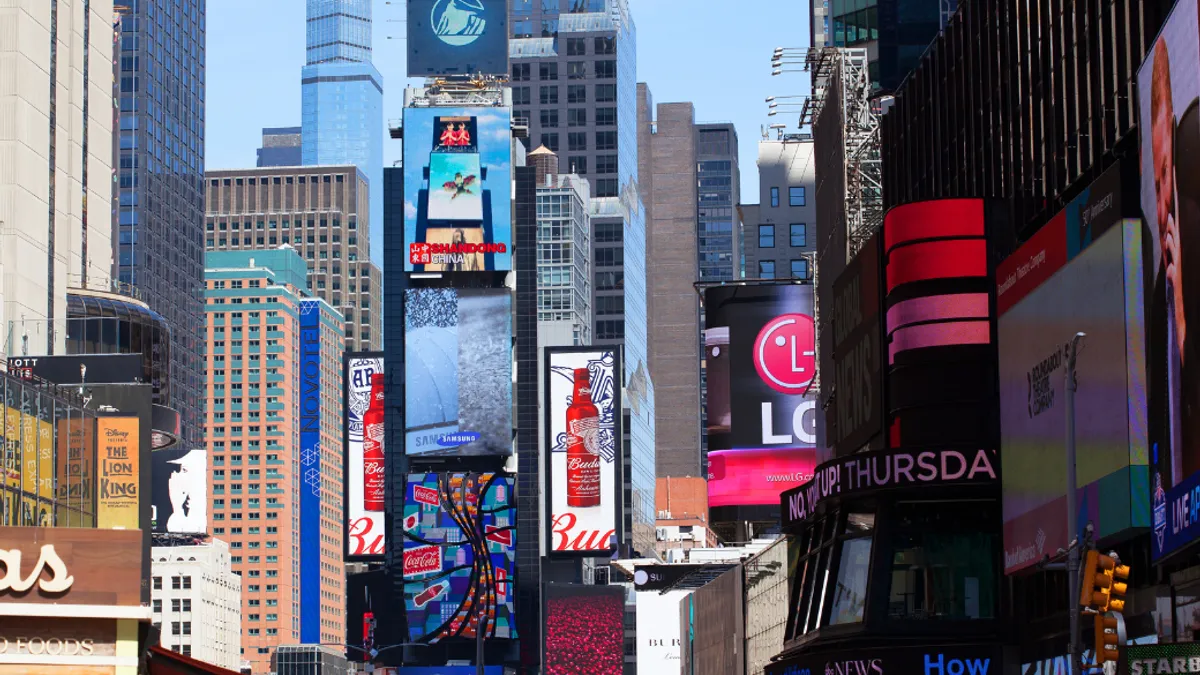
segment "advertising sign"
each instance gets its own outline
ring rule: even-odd
[[[174,448],[152,452],[151,457],[152,468],[151,513],[151,530],[157,533],[202,534],[207,532],[208,477],[207,452],[202,449],[191,449]]]
[[[408,76],[413,78],[446,75],[504,75],[508,73],[507,0],[408,0],[407,26],[408,58]]]
[[[383,356],[377,353],[350,353],[345,356],[343,384],[344,388],[344,423],[345,465],[343,473],[345,483],[346,557],[349,561],[383,557],[386,551],[384,505],[379,499],[368,499],[366,485],[367,476],[364,446],[364,418],[372,406],[372,375],[384,373]]]
[[[320,300],[302,300],[300,304],[299,339],[300,378],[299,385],[300,428],[299,432],[301,468],[299,507],[300,640],[305,643],[319,643],[321,636],[320,616],[321,612],[321,453],[321,333]]]
[[[545,641],[543,663],[545,675],[619,675],[623,672],[625,591],[621,586],[574,585],[547,583],[544,588]]]
[[[1078,229],[1059,217],[999,267],[998,282],[1007,288],[998,326],[1003,481],[1005,568],[1010,573],[1034,564],[1068,544],[1073,535],[1066,528],[1066,406],[1064,396],[1067,354],[1076,331],[1087,334],[1077,360],[1076,424],[1077,470],[1081,523],[1092,523],[1097,538],[1106,538],[1132,527],[1148,527],[1149,515],[1144,365],[1138,357],[1145,349],[1141,275],[1142,243],[1140,222],[1130,221],[1099,234],[1072,252],[1065,233]],[[1040,261],[1036,266],[1025,267],[1030,258]],[[1011,279],[1023,278],[1020,287]]]
[[[512,269],[511,176],[511,114],[508,108],[404,108],[404,165],[406,272],[440,272],[507,271]]]
[[[409,474],[405,490],[403,564],[405,605],[410,641],[434,643],[451,638],[476,638],[480,602],[486,615],[484,638],[517,638],[514,605],[516,515],[513,478],[491,473],[425,474]]]
[[[620,539],[622,506],[621,453],[621,368],[619,351],[614,350],[546,348],[544,370],[545,458],[548,549],[551,555],[606,555],[614,549]]]
[[[705,290],[705,355],[707,371],[707,430],[709,453],[709,507],[776,504],[781,491],[803,483],[814,465],[818,418],[816,391],[808,391],[816,373],[814,307],[814,293],[812,285],[782,284],[714,287]]]
[[[57,451],[57,488],[55,497],[60,513],[54,524],[61,526],[90,526],[94,521],[94,502],[97,484],[96,469],[95,418],[81,416],[79,411],[73,411],[70,416],[58,420],[55,442]],[[4,483],[0,479],[0,490]],[[65,519],[60,515],[65,511]],[[9,524],[1,519],[2,524]]]
[[[948,646],[893,647],[818,654],[783,659],[767,665],[765,675],[993,675],[1004,672],[1001,646],[993,644],[966,645],[953,644]]]
[[[1188,643],[1130,646],[1124,648],[1129,675],[1179,675],[1200,673],[1200,643]]]
[[[5,405],[0,407],[4,414],[3,474],[0,483],[0,524],[27,526],[47,526],[54,524],[55,470],[53,428],[49,421],[51,398],[40,395],[34,388],[17,385],[5,387]]]
[[[679,673],[681,668],[680,601],[692,591],[678,590],[663,592],[638,590],[636,601],[637,666],[639,673]]]
[[[74,354],[66,355],[27,357],[8,357],[8,372],[24,379],[36,378],[61,385],[87,383],[129,384],[143,382],[145,371],[143,354]]]
[[[836,456],[858,451],[872,439],[882,435],[884,414],[884,393],[881,358],[882,327],[880,317],[883,302],[881,272],[881,239],[878,233],[871,237],[833,283],[832,342],[835,396],[831,401],[825,416],[827,431]]]
[[[0,603],[14,607],[24,604],[52,604],[130,606],[142,606],[142,532],[136,529],[116,531],[110,529],[7,527],[0,529],[0,559],[6,568],[5,576],[0,578]],[[22,616],[23,611],[17,609],[4,612],[8,616]],[[45,611],[30,611],[34,615],[45,615]]]
[[[430,456],[510,455],[512,451],[512,294],[506,289],[413,288],[405,291],[405,400],[406,454]]]
[[[139,420],[135,417],[110,416],[98,418],[97,423],[98,460],[99,466],[98,527],[105,529],[128,529],[135,530],[140,528],[139,469],[140,465]]]

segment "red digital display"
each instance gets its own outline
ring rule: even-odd
[[[816,462],[816,453],[814,449],[787,448],[782,449],[709,451],[708,499],[710,507],[749,505],[773,505],[779,503],[780,493],[811,480]]]
[[[623,671],[624,651],[624,588],[617,586],[593,586],[548,584],[546,588],[545,648],[544,671],[546,675],[621,675]]]
[[[887,289],[889,293],[900,285],[927,280],[978,277],[987,277],[987,259],[986,244],[983,239],[959,239],[955,240],[941,240],[907,245],[891,250],[888,255],[887,270]]]
[[[946,238],[983,237],[985,233],[984,225],[983,202],[977,199],[948,199],[914,203],[893,208],[885,216],[885,250],[890,252],[894,247],[909,241]]]

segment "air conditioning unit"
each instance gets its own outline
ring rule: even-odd
[[[667,541],[668,536],[668,532],[667,528],[656,528],[656,541]]]

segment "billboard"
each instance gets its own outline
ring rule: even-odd
[[[1199,340],[1194,326],[1200,325],[1200,274],[1183,265],[1200,246],[1200,43],[1197,38],[1197,0],[1176,2],[1138,73],[1141,176],[1140,197],[1142,214],[1148,228],[1147,315],[1148,429],[1153,500],[1153,557],[1157,559],[1200,535],[1193,519],[1179,516],[1200,485],[1200,370],[1196,365]]]
[[[814,308],[814,290],[810,284],[774,284],[712,287],[705,290],[705,356],[707,371],[707,432],[709,452],[709,507],[778,504],[780,492],[807,481],[815,464],[818,416],[816,390],[808,391],[816,372]]]
[[[620,354],[617,350],[589,348],[546,348],[545,353],[543,396],[545,420],[544,454],[546,486],[548,552],[552,555],[608,555],[620,541],[623,492],[620,429],[622,372]]]
[[[408,0],[407,7],[408,77],[426,77],[446,75],[504,75],[508,73],[507,0]]]
[[[1065,232],[1073,229],[1064,217],[1054,219],[999,267],[997,278],[1003,290],[997,302],[1002,311],[998,320],[1002,481],[1003,486],[1005,569],[1010,573],[1035,564],[1067,545],[1072,537],[1066,526],[1066,362],[1074,334],[1087,333],[1078,357],[1075,399],[1078,497],[1082,524],[1093,523],[1096,538],[1104,539],[1132,527],[1149,527],[1148,452],[1146,433],[1144,338],[1141,224],[1130,220],[1097,234],[1086,248],[1070,250]],[[1027,264],[1020,289],[1009,282]]]
[[[172,448],[151,453],[152,474],[151,507],[151,530],[157,533],[202,534],[207,532],[208,477],[207,452],[202,449]]]
[[[84,516],[84,522],[91,521],[85,514],[71,513],[70,505],[88,513],[92,511],[88,498],[95,492],[80,494],[85,499],[55,503],[56,485],[61,487],[66,477],[55,473],[63,464],[55,464],[54,429],[52,424],[54,399],[37,391],[34,387],[12,383],[4,388],[3,415],[3,460],[0,476],[0,525],[48,527],[60,523],[65,525],[64,518]],[[87,485],[85,473],[75,489],[81,490]],[[88,468],[85,463],[79,467],[84,470]]]
[[[321,639],[321,494],[321,422],[322,418],[321,391],[321,300],[302,300],[300,304],[299,327],[299,392],[300,424],[299,434],[301,466],[299,505],[299,540],[300,640],[305,643],[319,643]]]
[[[639,673],[679,673],[681,668],[680,601],[692,591],[676,590],[663,592],[638,590],[636,600],[637,666]]]
[[[346,554],[347,560],[360,560],[366,558],[382,558],[385,554],[385,515],[382,500],[368,497],[366,463],[367,459],[364,449],[364,420],[372,406],[372,375],[384,373],[383,355],[376,353],[349,353],[345,355],[343,380],[344,394],[344,425],[343,436],[345,465],[343,473],[345,484],[345,499],[344,503]],[[387,473],[372,459],[372,495],[378,490],[377,485]],[[386,445],[383,449],[386,458]]]
[[[881,439],[884,423],[884,393],[882,361],[882,332],[881,311],[883,303],[881,251],[882,239],[877,232],[865,244],[832,284],[833,304],[831,324],[833,383],[838,395],[830,399],[825,417],[829,443],[837,456],[855,452],[872,441]]]
[[[511,114],[508,108],[404,108],[404,239],[408,253],[405,263],[405,272],[441,272],[508,271],[512,269],[511,172]]]
[[[512,453],[512,295],[508,289],[411,288],[405,291],[405,452],[411,456],[455,456],[508,455]]]
[[[548,675],[621,675],[623,671],[625,592],[623,587],[547,583],[543,595],[545,606],[543,672]]]
[[[408,474],[405,490],[403,559],[404,597],[410,641],[432,643],[452,638],[475,638],[480,602],[487,616],[484,638],[517,638],[514,607],[516,516],[513,478],[491,473]]]
[[[140,491],[140,420],[135,416],[107,416],[97,419],[98,466],[99,488],[97,508],[97,526],[102,529],[139,529],[141,510]],[[43,432],[48,442],[50,433],[48,424]]]
[[[8,357],[8,373],[24,379],[38,378],[57,384],[75,384],[88,382],[120,384],[139,383],[144,381],[144,355],[140,354],[89,354],[25,357]]]

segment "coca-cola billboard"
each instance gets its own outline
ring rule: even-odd
[[[372,457],[368,457],[365,449],[367,418],[372,418],[371,426],[382,425],[382,411],[377,400],[372,410],[372,390],[373,376],[384,372],[382,355],[377,353],[352,353],[346,355],[344,363],[344,481],[345,491],[344,512],[346,521],[345,552],[347,560],[381,559],[385,553],[385,513],[378,494],[385,474],[382,457],[387,455],[383,442],[382,434],[372,434]]]
[[[547,483],[547,553],[559,556],[596,556],[611,554],[620,539],[622,485],[620,448],[621,374],[619,351],[590,348],[547,348],[545,359],[543,391],[545,412],[544,467]]]

